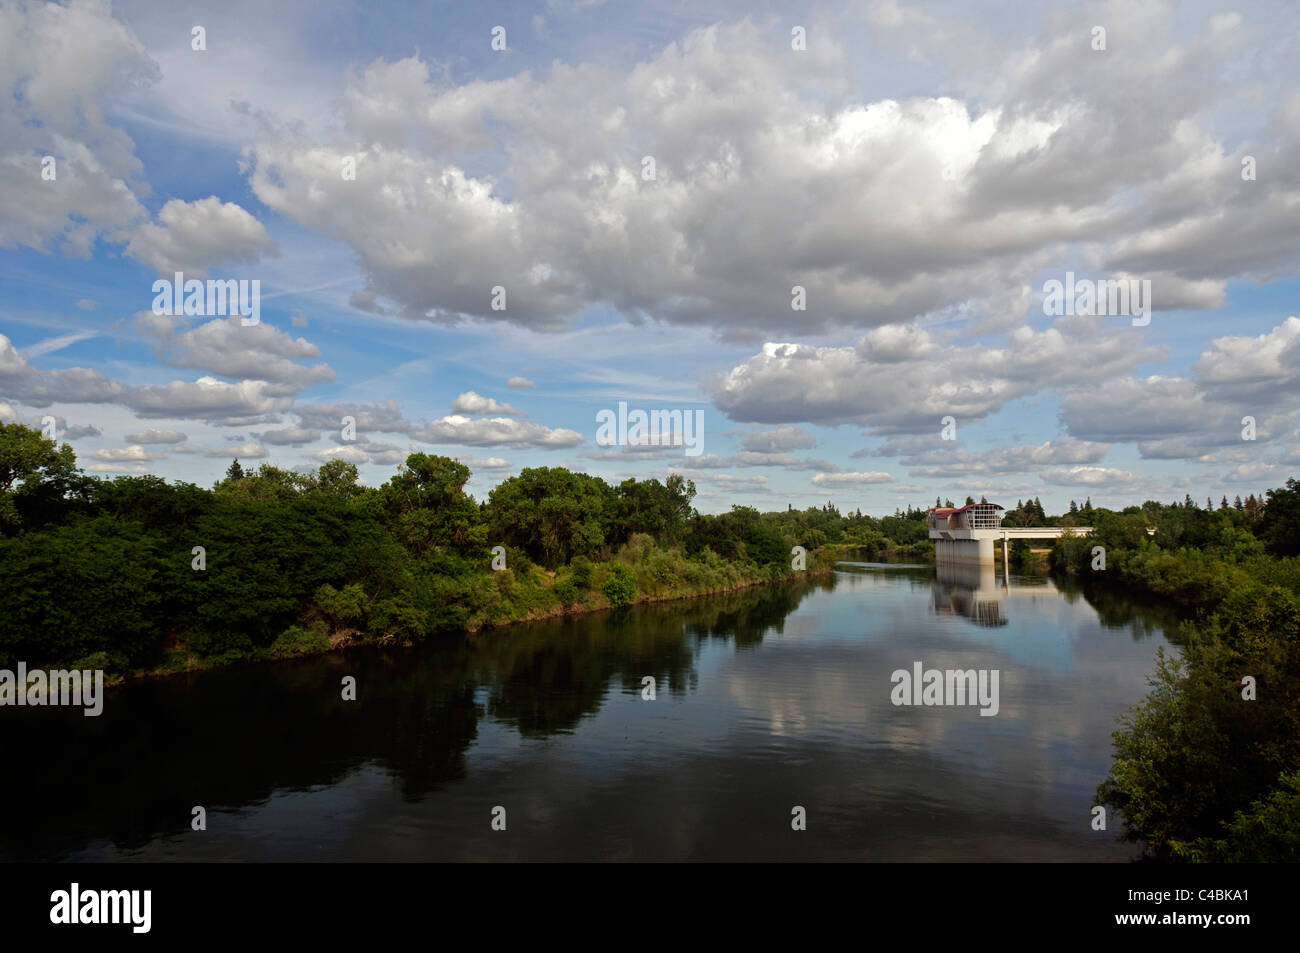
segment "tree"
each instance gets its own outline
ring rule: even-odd
[[[671,474],[663,485],[656,479],[640,481],[630,478],[619,484],[615,492],[616,500],[613,516],[613,535],[609,542],[624,542],[636,533],[645,533],[671,539],[677,539],[687,523],[696,491],[693,481],[686,480],[679,474]]]
[[[519,475],[501,482],[489,495],[489,520],[493,537],[510,546],[521,546],[532,559],[550,568],[565,564],[575,555],[594,556],[606,543],[612,517],[616,515],[618,501],[615,491],[601,478],[559,468],[525,468]]]
[[[1262,515],[1263,507],[1262,503],[1252,493],[1248,496],[1244,506],[1244,510],[1247,522],[1250,524],[1256,523]]]
[[[322,492],[338,496],[350,497],[361,491],[357,483],[359,476],[357,467],[352,463],[338,459],[325,462],[319,469],[316,475],[316,488]]]
[[[310,488],[314,481],[307,476],[269,464],[261,464],[256,472],[240,469],[241,477],[233,479],[229,478],[218,483],[215,489],[223,498],[249,500],[287,500],[295,498]],[[228,473],[235,472],[233,463]]]
[[[226,480],[236,481],[244,479],[245,473],[239,461],[235,458],[226,473]]]
[[[71,490],[79,475],[73,450],[66,442],[61,447],[37,430],[18,423],[8,424],[0,423],[0,528],[10,532],[22,523],[19,504],[25,499],[61,499]]]
[[[1285,487],[1268,491],[1266,505],[1269,518],[1256,525],[1256,533],[1264,542],[1270,553],[1277,556],[1289,556],[1300,555],[1300,484],[1292,478],[1287,480]]]
[[[395,519],[402,542],[417,555],[424,555],[434,547],[449,546],[463,547],[473,543],[482,544],[484,533],[474,533],[479,524],[479,507],[463,490],[472,473],[463,463],[444,456],[416,453],[410,455],[394,476],[380,490],[390,515]]]

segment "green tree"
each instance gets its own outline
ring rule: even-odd
[[[1300,555],[1300,484],[1292,478],[1287,480],[1285,487],[1268,491],[1266,497],[1267,518],[1256,524],[1256,533],[1265,543],[1270,553],[1279,556],[1291,556]]]
[[[616,508],[616,494],[601,478],[558,468],[525,468],[518,476],[507,479],[490,492],[488,509],[492,538],[522,548],[530,558],[549,568],[566,563],[576,555],[593,556],[605,546],[612,516]]]
[[[0,528],[7,532],[15,530],[23,522],[20,509],[24,502],[39,503],[62,499],[76,484],[79,473],[72,447],[65,443],[60,446],[39,431],[18,423],[8,424],[0,423]]]
[[[409,456],[396,475],[381,487],[381,493],[397,526],[399,538],[414,554],[424,555],[439,547],[469,548],[482,546],[485,538],[481,525],[479,507],[464,489],[471,475],[469,468],[458,461],[444,456],[416,453]]]
[[[359,475],[357,467],[352,463],[335,458],[321,465],[316,475],[316,488],[322,493],[350,498],[362,491],[358,484]]]

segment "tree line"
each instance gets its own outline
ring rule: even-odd
[[[362,485],[355,465],[335,459],[306,474],[266,464],[246,469],[237,459],[211,488],[144,475],[100,478],[81,471],[72,450],[21,424],[0,424],[0,663],[58,664],[116,672],[163,671],[316,652],[345,640],[415,639],[567,611],[725,590],[794,575],[791,548],[850,542],[889,551],[924,538],[924,526],[912,519],[843,516],[833,507],[770,513],[739,505],[722,514],[702,514],[694,507],[695,485],[680,475],[615,483],[555,466],[525,469],[477,501],[466,489],[471,469],[449,457],[414,452],[381,487]]]

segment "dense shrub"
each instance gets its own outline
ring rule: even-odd
[[[271,658],[287,658],[318,653],[329,647],[329,637],[326,627],[323,623],[318,622],[305,626],[291,626],[275,639],[268,650]]]
[[[636,587],[635,580],[632,570],[619,562],[610,566],[610,573],[602,585],[601,590],[611,605],[616,607],[630,604],[636,597]]]
[[[579,597],[579,590],[575,581],[572,578],[559,580],[554,586],[552,591],[559,605],[564,606],[568,606],[577,602]]]

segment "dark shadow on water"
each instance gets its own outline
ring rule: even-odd
[[[308,790],[336,783],[365,763],[381,766],[393,775],[404,799],[412,802],[466,774],[466,755],[484,718],[495,719],[529,739],[569,732],[600,709],[610,692],[640,692],[644,675],[655,676],[659,691],[682,695],[696,683],[696,645],[705,640],[733,641],[738,648],[756,645],[811,593],[835,587],[825,579],[505,627],[470,638],[408,647],[361,647],[307,659],[253,665],[133,683],[109,692],[103,716],[87,719],[80,710],[8,708],[3,711],[4,751],[14,770],[0,789],[0,860],[56,860],[99,839],[129,849],[166,835],[188,832],[193,804],[211,811],[265,803],[276,791]],[[357,679],[357,701],[342,701],[341,680],[350,675]]]

